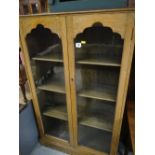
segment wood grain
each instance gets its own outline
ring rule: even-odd
[[[125,38],[123,53],[121,65],[121,68],[119,82],[116,105],[114,123],[113,128],[113,132],[111,146],[111,150],[110,155],[116,155],[119,142],[120,133],[124,110],[126,99],[128,85],[130,72],[132,60],[134,48],[134,13],[130,13],[132,14],[128,14],[127,24]]]
[[[108,154],[83,146],[79,146],[78,142],[77,109],[77,91],[75,81],[75,65],[76,63],[75,58],[74,39],[76,35],[82,32],[87,28],[92,26],[94,23],[99,22],[104,26],[110,27],[114,32],[119,33],[124,40],[123,52],[121,66],[117,62],[107,61],[103,63],[99,61],[84,59],[80,60],[79,64],[85,65],[111,66],[120,67],[121,71],[120,74],[118,91],[117,96],[113,95],[106,94],[93,90],[98,93],[95,96],[92,92],[82,97],[86,97],[104,100],[105,99],[112,102],[116,101],[117,102],[116,106],[114,123],[113,126],[112,135],[111,150],[110,155],[116,155],[119,139],[123,115],[126,96],[131,64],[133,52],[134,44],[134,9],[114,9],[110,10],[84,11],[79,12],[57,13],[51,13],[49,14],[21,16],[20,19],[20,35],[22,47],[24,54],[26,69],[30,83],[30,88],[31,86],[34,107],[38,125],[41,137],[46,144],[51,144],[63,150],[67,150],[68,153],[80,155],[106,155]],[[46,28],[50,29],[54,33],[58,35],[62,42],[65,79],[65,86],[61,87],[57,85],[49,87],[42,87],[41,89],[47,90],[52,90],[53,92],[66,93],[67,109],[68,119],[69,125],[70,141],[69,143],[59,139],[53,137],[49,138],[45,133],[42,120],[35,86],[31,68],[29,54],[26,43],[25,38],[38,24],[42,24]],[[48,58],[33,58],[39,61],[48,61]],[[61,61],[56,58],[52,59],[51,57],[50,61]],[[95,119],[92,121],[96,123]]]
[[[112,132],[112,123],[114,122],[110,121],[112,122],[107,122],[105,118],[103,117],[105,116],[98,118],[97,114],[96,116],[87,115],[89,116],[85,116],[78,122],[82,125],[83,125],[99,129],[104,130],[110,132]]]
[[[115,102],[116,101],[116,97],[114,93],[113,92],[109,92],[109,90],[104,89],[106,90],[91,89],[85,89],[87,90],[83,90],[78,93],[79,96],[84,97],[95,99],[103,100],[108,101]]]
[[[53,81],[49,82],[40,86],[36,87],[41,90],[45,90],[53,92],[61,93],[65,94],[66,93],[65,90],[65,86],[62,84],[58,82],[60,81]]]
[[[47,54],[42,56],[37,56],[31,59],[41,61],[56,62],[63,62],[63,59],[59,57],[61,56],[56,55],[53,55],[52,53]]]
[[[45,111],[44,109],[43,115],[50,117],[61,119],[67,121],[68,120],[67,113],[67,109],[65,105],[60,105],[62,106],[54,106],[48,107]]]
[[[76,61],[77,64],[89,65],[93,65],[106,66],[120,67],[120,65],[119,60],[109,59],[103,58],[101,59],[85,59]]]

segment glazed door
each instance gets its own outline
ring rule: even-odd
[[[44,137],[50,138],[51,141],[57,142],[61,144],[73,143],[73,132],[71,116],[71,110],[70,91],[69,78],[67,50],[66,39],[66,33],[65,18],[60,16],[59,17],[55,16],[33,16],[31,17],[21,17],[20,22],[20,29],[22,44],[23,49],[26,62],[25,61],[26,65],[31,85],[32,92],[33,96],[33,100],[41,136]]]
[[[125,93],[127,88],[127,80],[130,68],[130,62],[132,58],[132,45],[133,17],[132,12],[131,14],[123,13],[99,14],[72,15],[67,18],[68,46],[69,59],[70,71],[71,95],[73,111],[73,120],[75,129],[74,132],[74,142],[78,149],[79,154],[85,152],[88,154],[109,154],[113,155],[116,154],[122,117],[125,94],[121,92]]]

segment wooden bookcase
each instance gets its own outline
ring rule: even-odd
[[[40,134],[41,143],[74,155],[116,155],[118,146],[122,120],[126,98],[132,58],[134,45],[134,9],[115,9],[113,10],[83,11],[81,12],[55,13],[38,15],[20,16],[20,37],[22,49],[24,54],[26,69],[30,85],[33,98],[33,102],[39,130]]]

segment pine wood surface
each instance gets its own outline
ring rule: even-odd
[[[83,155],[85,154],[90,155],[94,154],[97,155],[104,155],[108,153],[100,151],[84,146],[79,146],[78,141],[79,132],[78,131],[78,115],[79,113],[77,109],[77,90],[79,94],[81,93],[78,88],[76,85],[76,64],[94,66],[120,68],[120,73],[118,87],[118,91],[113,93],[97,91],[93,88],[93,92],[85,91],[81,97],[94,99],[105,100],[112,102],[116,102],[116,107],[113,128],[110,124],[105,125],[106,120],[100,123],[95,118],[89,117],[90,118],[85,117],[85,124],[86,126],[102,128],[110,130],[112,129],[112,138],[110,150],[110,155],[116,155],[119,139],[123,115],[130,70],[134,44],[134,14],[133,9],[114,9],[112,10],[84,11],[80,12],[59,13],[51,14],[23,16],[20,17],[20,34],[22,50],[24,51],[24,57],[26,66],[26,70],[30,84],[31,88],[34,107],[41,138],[44,139],[43,142],[50,145],[51,144],[72,154]],[[44,91],[44,90],[66,94],[67,112],[69,127],[69,135],[70,139],[67,143],[62,139],[51,137],[50,139],[46,134],[41,116],[40,108],[38,102],[37,92],[32,74],[32,69],[30,65],[31,57],[29,57],[29,50],[26,43],[25,38],[28,34],[32,33],[32,30],[36,28],[38,24],[42,24],[44,28],[48,28],[52,33],[57,34],[62,42],[63,59],[65,79],[65,86],[62,87],[61,82],[50,84],[51,85],[46,84],[38,87],[40,90]],[[105,27],[110,27],[113,33],[117,33],[124,39],[123,50],[122,58],[120,63],[114,60],[96,61],[92,59],[80,59],[76,60],[75,53],[74,40],[77,35],[84,32],[85,29],[94,26],[92,25],[97,22],[99,22]],[[100,82],[100,86],[109,81],[111,85],[113,84],[117,84],[117,80],[114,80],[114,78],[107,78],[103,77],[103,84],[101,78],[97,79],[97,75],[103,75],[99,72],[88,80],[84,77],[81,82],[87,81],[88,85],[92,79]],[[37,57],[32,58],[38,61],[47,61],[60,62],[61,59],[53,58],[48,59],[48,57],[44,56],[41,58]],[[47,114],[55,117],[56,115],[61,119],[64,114],[59,113],[61,110],[54,109],[57,111],[54,116],[54,112],[50,112]],[[82,70],[80,76],[86,75],[90,71],[86,72]],[[80,90],[84,90],[88,87],[84,87],[85,88]]]
[[[113,92],[109,92],[109,90],[103,89],[104,90],[100,89],[102,90],[98,89],[85,89],[87,90],[83,90],[78,93],[78,95],[82,97],[86,97],[96,99],[104,100],[114,102],[116,101],[116,97],[114,93]]]
[[[63,105],[61,106],[52,107],[54,106],[50,107],[48,107],[43,113],[43,115],[47,116],[52,117],[58,118],[66,121],[68,120],[67,115],[67,111],[66,106]]]
[[[52,81],[50,82],[49,82],[40,86],[38,86],[38,89],[45,90],[53,92],[61,93],[65,94],[65,86],[57,81],[56,82],[54,81],[55,82]]]
[[[33,58],[34,60],[43,61],[56,62],[63,62],[63,61],[62,57],[61,59],[59,55],[54,55],[51,53],[41,56],[37,56]]]

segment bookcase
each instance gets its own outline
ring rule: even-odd
[[[37,15],[28,15],[20,16],[20,36],[21,46],[24,53],[25,64],[31,90],[38,128],[40,132],[40,140],[42,144],[50,146],[63,151],[69,154],[82,155],[116,155],[118,146],[122,121],[128,85],[129,78],[134,45],[134,9],[114,9],[112,10],[84,11],[78,12],[56,13]]]

